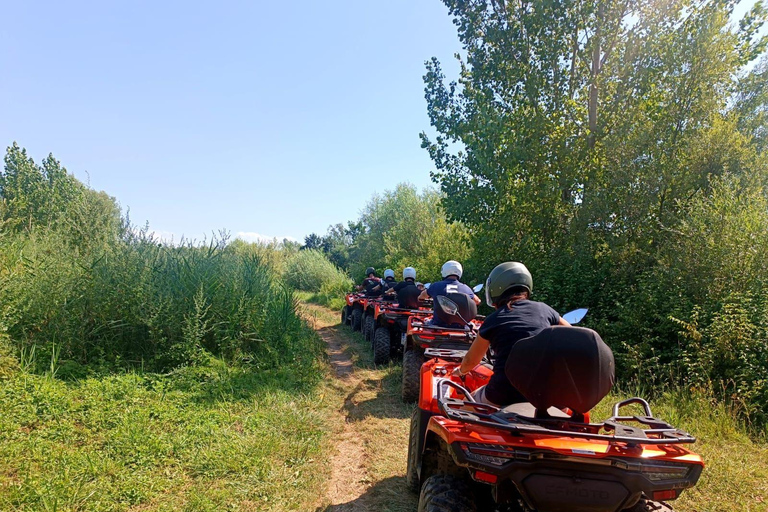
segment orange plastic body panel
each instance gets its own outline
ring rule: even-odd
[[[673,462],[687,462],[705,466],[699,455],[686,449],[681,445],[629,445],[623,442],[596,439],[592,440],[565,436],[528,433],[522,435],[469,423],[459,422],[444,417],[440,412],[437,405],[437,380],[447,378],[471,391],[487,383],[493,371],[483,366],[479,366],[466,375],[463,383],[458,377],[452,377],[452,371],[459,364],[435,358],[423,364],[421,370],[421,387],[418,407],[436,413],[429,419],[428,430],[441,438],[447,443],[461,442],[474,443],[482,442],[529,450],[550,450],[562,455],[577,455],[581,457],[599,458],[614,457],[631,457]],[[449,388],[451,397],[461,398],[455,390]]]

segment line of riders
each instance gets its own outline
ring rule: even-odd
[[[356,292],[347,295],[341,321],[362,332],[372,348],[376,365],[402,355],[402,400],[418,404],[411,419],[406,482],[413,491],[420,491],[419,512],[471,512],[483,510],[539,512],[672,512],[667,502],[696,484],[704,466],[701,457],[682,446],[696,441],[693,436],[653,416],[650,406],[643,398],[630,398],[614,404],[611,418],[593,424],[589,411],[608,395],[615,381],[613,353],[594,330],[575,326],[588,311],[582,308],[561,315],[546,303],[531,300],[534,278],[522,262],[504,262],[493,269],[485,282],[472,288],[461,282],[463,267],[452,259],[441,267],[442,281],[421,285],[412,266],[403,269],[403,280],[397,283],[394,270],[386,269],[382,280],[371,266]],[[486,317],[478,314],[479,292],[484,289],[486,303],[494,310]]]

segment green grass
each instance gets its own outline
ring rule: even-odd
[[[329,296],[321,292],[313,292],[293,291],[299,300],[327,307],[334,312],[338,312],[339,317],[342,308],[346,303],[344,295],[340,296],[337,294]]]
[[[251,367],[230,367],[214,359],[205,367],[185,368],[168,375],[148,374],[123,374],[71,382],[20,372],[1,383],[0,396],[0,511],[148,510],[309,510],[324,493],[325,444],[327,436],[324,403],[319,399],[314,384],[290,371],[255,372]]]

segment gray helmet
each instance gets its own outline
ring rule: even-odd
[[[533,282],[532,277],[525,265],[519,262],[506,262],[496,266],[488,276],[485,287],[486,301],[489,306],[495,307],[498,300],[502,297],[512,288],[517,287],[526,289],[530,294],[533,290]]]
[[[368,275],[373,274],[375,275],[376,273],[375,269],[372,267],[368,267],[366,270],[366,276],[370,276]]]

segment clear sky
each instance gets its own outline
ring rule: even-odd
[[[438,0],[361,0],[227,1],[203,4],[186,1],[6,1],[0,31],[0,143],[4,147],[17,140],[38,162],[51,151],[76,177],[117,198],[137,225],[147,221],[159,234],[198,238],[220,229],[270,237],[303,239],[310,232],[324,233],[329,224],[355,219],[369,197],[406,180],[420,187],[430,185],[431,160],[420,146],[419,131],[430,131],[423,91],[424,60],[437,55],[450,79],[459,73],[452,55],[461,48],[446,7]],[[746,0],[737,10],[740,16],[755,0]]]
[[[430,185],[431,162],[417,135],[430,128],[423,93],[424,60],[437,55],[451,77],[458,75],[453,54],[461,48],[446,7],[439,0],[335,1],[298,0],[281,2],[237,1],[215,3],[127,1],[8,2],[3,5],[0,33],[0,143],[4,147],[17,140],[38,162],[50,152],[81,180],[115,197],[138,225],[147,221],[156,232],[198,238],[219,230],[301,239],[311,232],[325,233],[329,224],[355,219],[369,197],[406,180],[420,187]]]

